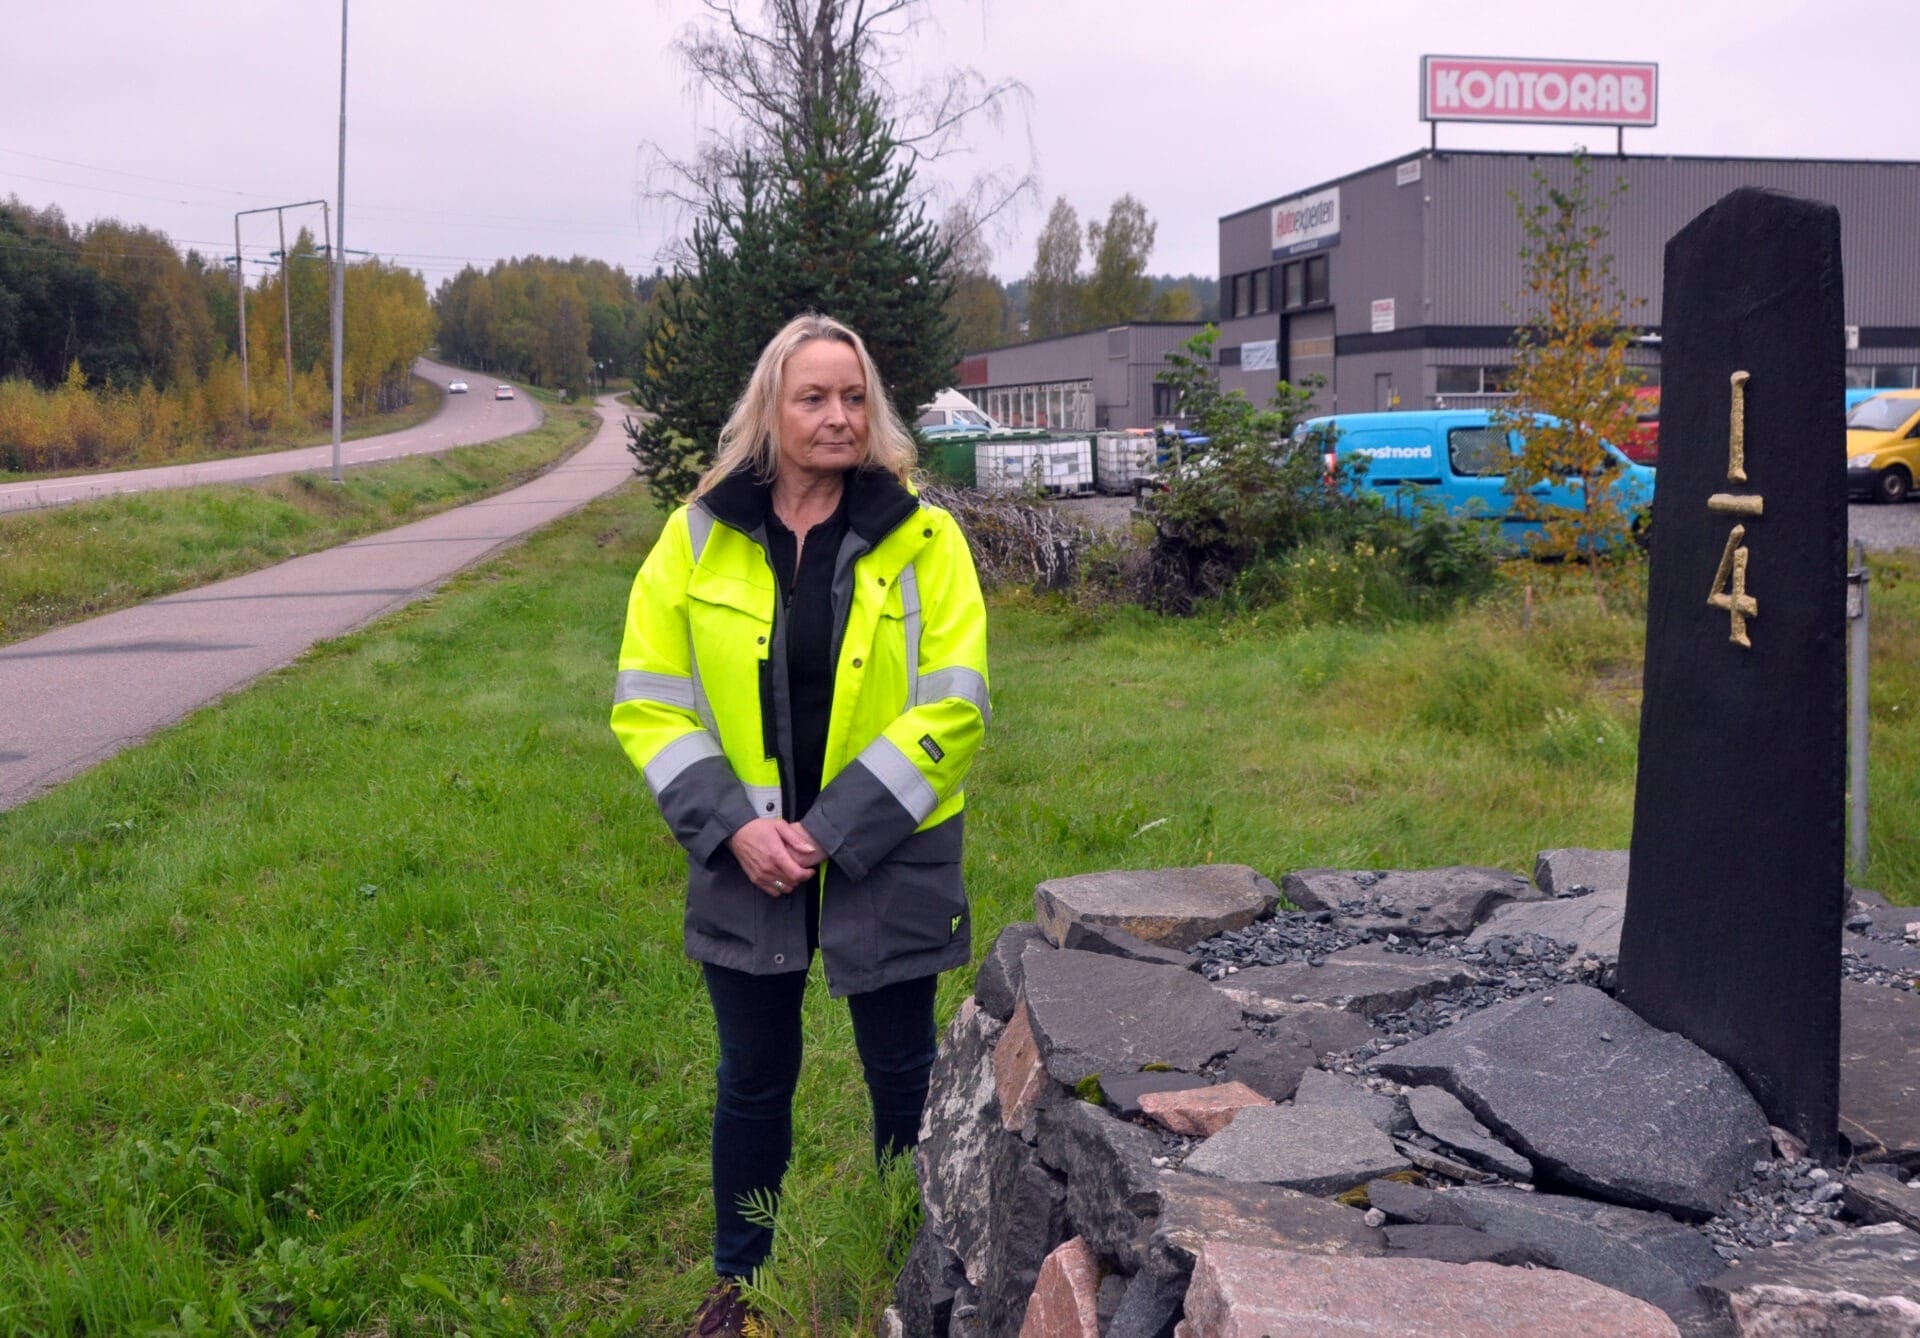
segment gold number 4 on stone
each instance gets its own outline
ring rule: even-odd
[[[1742,542],[1746,533],[1744,525],[1735,525],[1729,535],[1707,602],[1713,607],[1727,611],[1730,618],[1730,640],[1744,648],[1752,648],[1746,629],[1746,619],[1757,616],[1757,601],[1746,593],[1746,580],[1749,552]]]

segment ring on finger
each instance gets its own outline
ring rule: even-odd
[[[786,886],[785,882],[777,879],[773,881],[774,890],[784,891]]]

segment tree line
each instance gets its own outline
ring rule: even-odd
[[[1113,202],[1105,219],[1090,220],[1082,230],[1077,211],[1064,197],[1057,198],[1037,239],[1033,264],[1025,278],[1005,285],[991,273],[992,252],[963,210],[950,212],[942,224],[952,253],[948,268],[954,292],[948,304],[963,351],[974,352],[1005,344],[1137,321],[1196,321],[1217,319],[1217,280],[1200,276],[1150,275],[1147,268],[1158,229],[1142,203],[1128,193]]]
[[[635,280],[620,267],[578,257],[567,260],[533,256],[497,262],[484,273],[471,265],[440,285],[434,296],[442,355],[460,365],[519,378],[577,396],[615,376],[631,374],[650,328],[652,295],[663,276]]]
[[[109,218],[76,228],[56,207],[34,208],[12,197],[0,203],[0,469],[32,472],[166,459],[210,446],[226,450],[293,429],[324,426],[331,414],[329,273],[326,258],[304,229],[288,251],[284,267],[247,289],[247,381],[243,386],[239,298],[232,269],[193,250],[181,254],[164,232]],[[354,415],[396,408],[411,398],[411,364],[433,341],[433,320],[423,281],[412,272],[370,258],[347,266],[343,408]],[[289,313],[293,334],[290,364],[285,330]]]

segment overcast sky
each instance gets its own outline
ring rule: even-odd
[[[1131,191],[1159,224],[1153,271],[1215,274],[1217,217],[1424,146],[1429,128],[1417,118],[1421,53],[1659,61],[1660,126],[1627,134],[1628,153],[1920,160],[1913,0],[1610,0],[1390,0],[1303,4],[1279,0],[932,0],[932,16],[903,52],[900,82],[949,63],[1023,81],[1032,97],[999,134],[983,129],[975,161],[943,167],[949,189],[980,165],[1034,170],[1041,192],[996,244],[995,270],[1010,279],[1029,269],[1034,234],[1052,198],[1065,195],[1085,221]],[[345,242],[422,270],[431,288],[466,264],[521,254],[586,254],[648,273],[682,220],[642,200],[648,143],[685,153],[721,110],[693,92],[667,45],[700,11],[695,0],[351,0]],[[335,195],[341,6],[329,0],[0,0],[0,194],[61,207],[76,223],[107,215],[159,228],[210,255],[231,254],[235,210]],[[1581,138],[1610,151],[1613,132],[1441,125],[1440,146],[1565,150]],[[276,243],[271,214],[243,221],[246,254],[263,260]]]

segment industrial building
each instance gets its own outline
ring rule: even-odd
[[[1219,220],[1220,337],[1216,350],[1222,384],[1262,403],[1282,376],[1296,385],[1317,377],[1316,407],[1322,412],[1487,404],[1503,395],[1515,325],[1523,323],[1521,251],[1526,241],[1514,202],[1534,195],[1536,172],[1563,186],[1575,173],[1572,155],[1429,149],[1226,214]],[[1849,385],[1894,388],[1920,382],[1920,163],[1593,155],[1591,188],[1602,197],[1622,185],[1607,219],[1615,279],[1630,301],[1625,320],[1646,332],[1632,356],[1649,384],[1658,385],[1663,251],[1669,237],[1738,186],[1760,186],[1832,203],[1841,211]],[[963,362],[961,388],[1008,424],[1091,430],[1148,426],[1173,416],[1165,389],[1154,384],[1166,356],[1199,326],[1140,324],[1068,335],[974,354]]]
[[[1346,411],[1483,404],[1503,393],[1515,324],[1523,323],[1521,251],[1527,242],[1514,202],[1535,197],[1535,174],[1564,187],[1575,174],[1572,155],[1429,149],[1224,216],[1219,223],[1222,385],[1264,400],[1279,379],[1325,378],[1318,407]],[[1841,214],[1849,384],[1890,387],[1920,384],[1920,174],[1920,163],[1687,157],[1593,157],[1591,189],[1602,197],[1621,184],[1606,221],[1615,278],[1630,301],[1625,320],[1648,333],[1632,358],[1657,385],[1663,254],[1667,240],[1712,203],[1740,186],[1765,187],[1835,204]]]
[[[1165,356],[1205,327],[1200,323],[1143,322],[1058,336],[972,354],[962,361],[957,387],[996,420],[1008,427],[1040,427],[1062,432],[1116,431],[1147,427],[1174,416],[1169,388],[1156,384],[1156,378],[1166,367]]]

